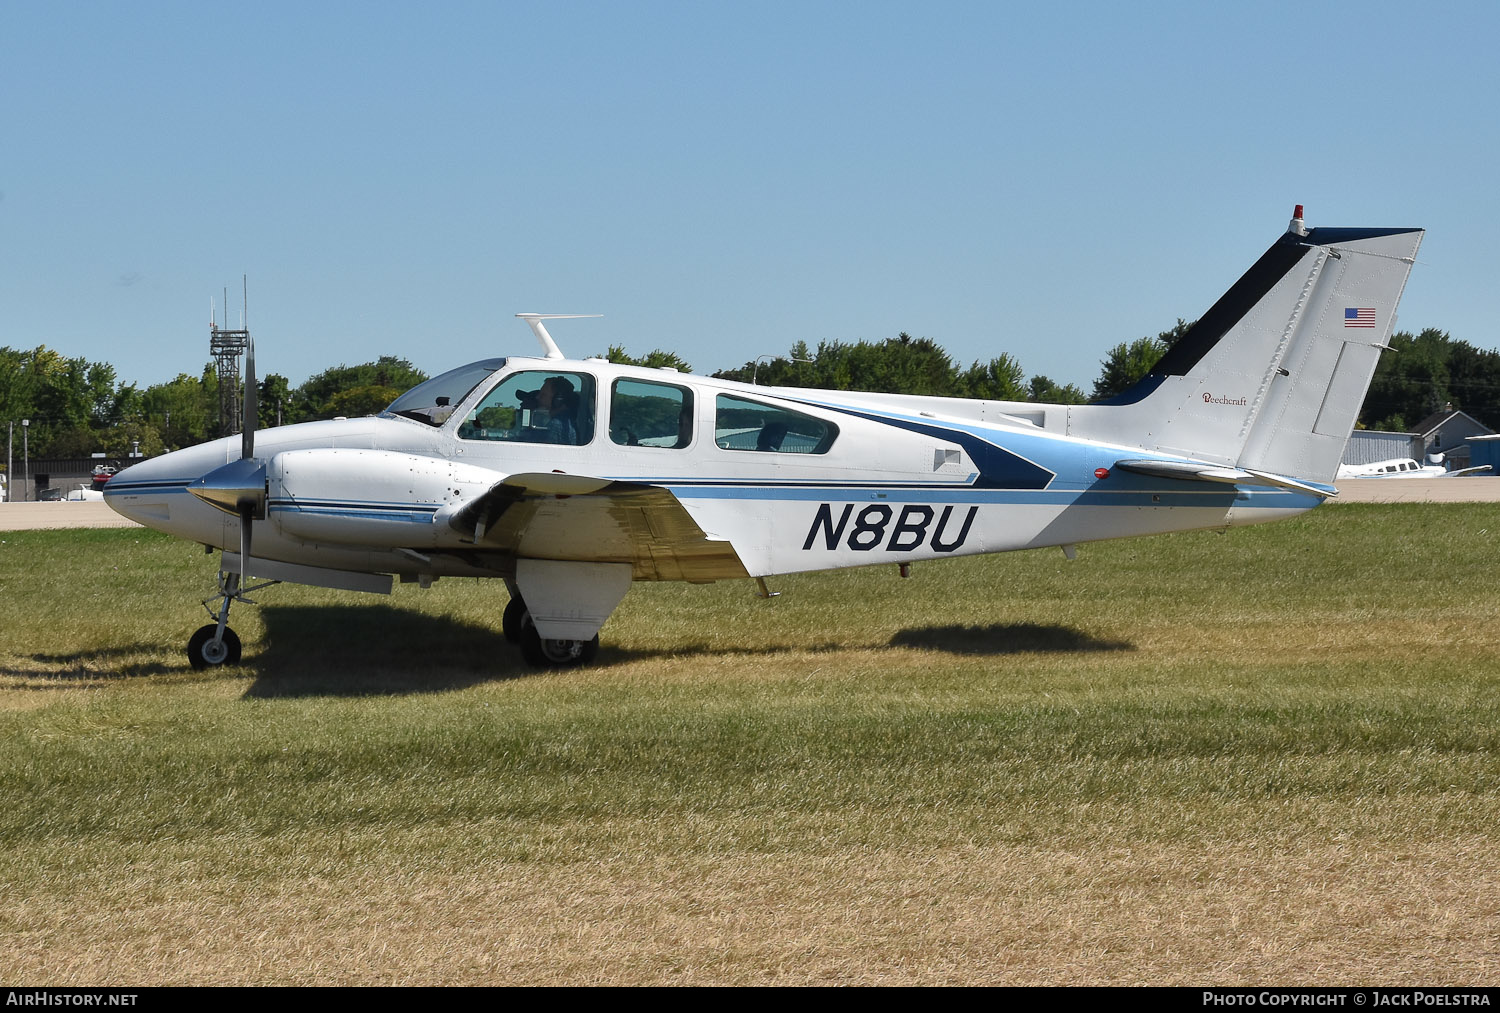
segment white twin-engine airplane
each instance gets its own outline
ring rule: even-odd
[[[277,427],[257,434],[253,350],[247,356],[245,433],[139,463],[111,480],[104,492],[113,509],[148,526],[223,550],[218,591],[204,603],[213,619],[189,641],[193,667],[235,663],[242,649],[227,621],[230,605],[252,589],[248,577],[389,594],[393,577],[425,587],[441,576],[500,577],[511,592],[502,627],[534,666],[587,663],[597,652],[598,633],[634,581],[757,578],[833,568],[933,559],[1074,543],[1269,521],[1306,511],[1337,492],[1331,484],[1424,233],[1416,228],[1305,228],[1300,205],[1289,228],[1135,387],[1107,403],[1078,406],[766,387],[562,355],[538,314],[522,314],[542,346],[542,357],[487,358],[440,375],[403,394],[378,416]]]

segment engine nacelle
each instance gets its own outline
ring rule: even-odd
[[[282,452],[267,462],[267,517],[284,536],[308,542],[390,548],[431,546],[453,539],[448,527],[432,523],[439,509],[478,496],[505,476],[494,471],[441,458],[379,450],[320,448]]]

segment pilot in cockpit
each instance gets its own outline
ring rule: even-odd
[[[519,406],[528,411],[527,438],[537,442],[576,445],[578,441],[574,417],[578,403],[571,380],[555,375],[547,378],[538,390],[518,392]]]

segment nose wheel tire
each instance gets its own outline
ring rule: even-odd
[[[229,664],[237,664],[241,657],[241,642],[232,629],[224,627],[222,640],[215,640],[218,629],[216,622],[202,627],[194,633],[189,642],[187,652],[191,666],[197,670]]]
[[[559,640],[542,638],[532,623],[526,622],[520,634],[520,644],[523,655],[529,664],[541,668],[566,668],[589,664],[596,658],[599,647],[599,636],[595,636],[589,640]]]

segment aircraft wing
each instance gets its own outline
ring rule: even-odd
[[[1472,474],[1487,472],[1492,470],[1492,466],[1487,464],[1450,471],[1441,477],[1459,477]]]
[[[440,512],[434,523],[447,525],[479,549],[498,550],[517,557],[632,564],[634,579],[706,581],[750,576],[729,541],[705,534],[672,492],[659,486],[556,473],[517,473],[497,482],[481,495]]]
[[[1257,485],[1284,488],[1327,499],[1338,494],[1335,489],[1321,487],[1295,479],[1263,472],[1197,462],[1152,459],[1117,460],[1115,467],[1135,473],[1155,477],[1219,483]]]

